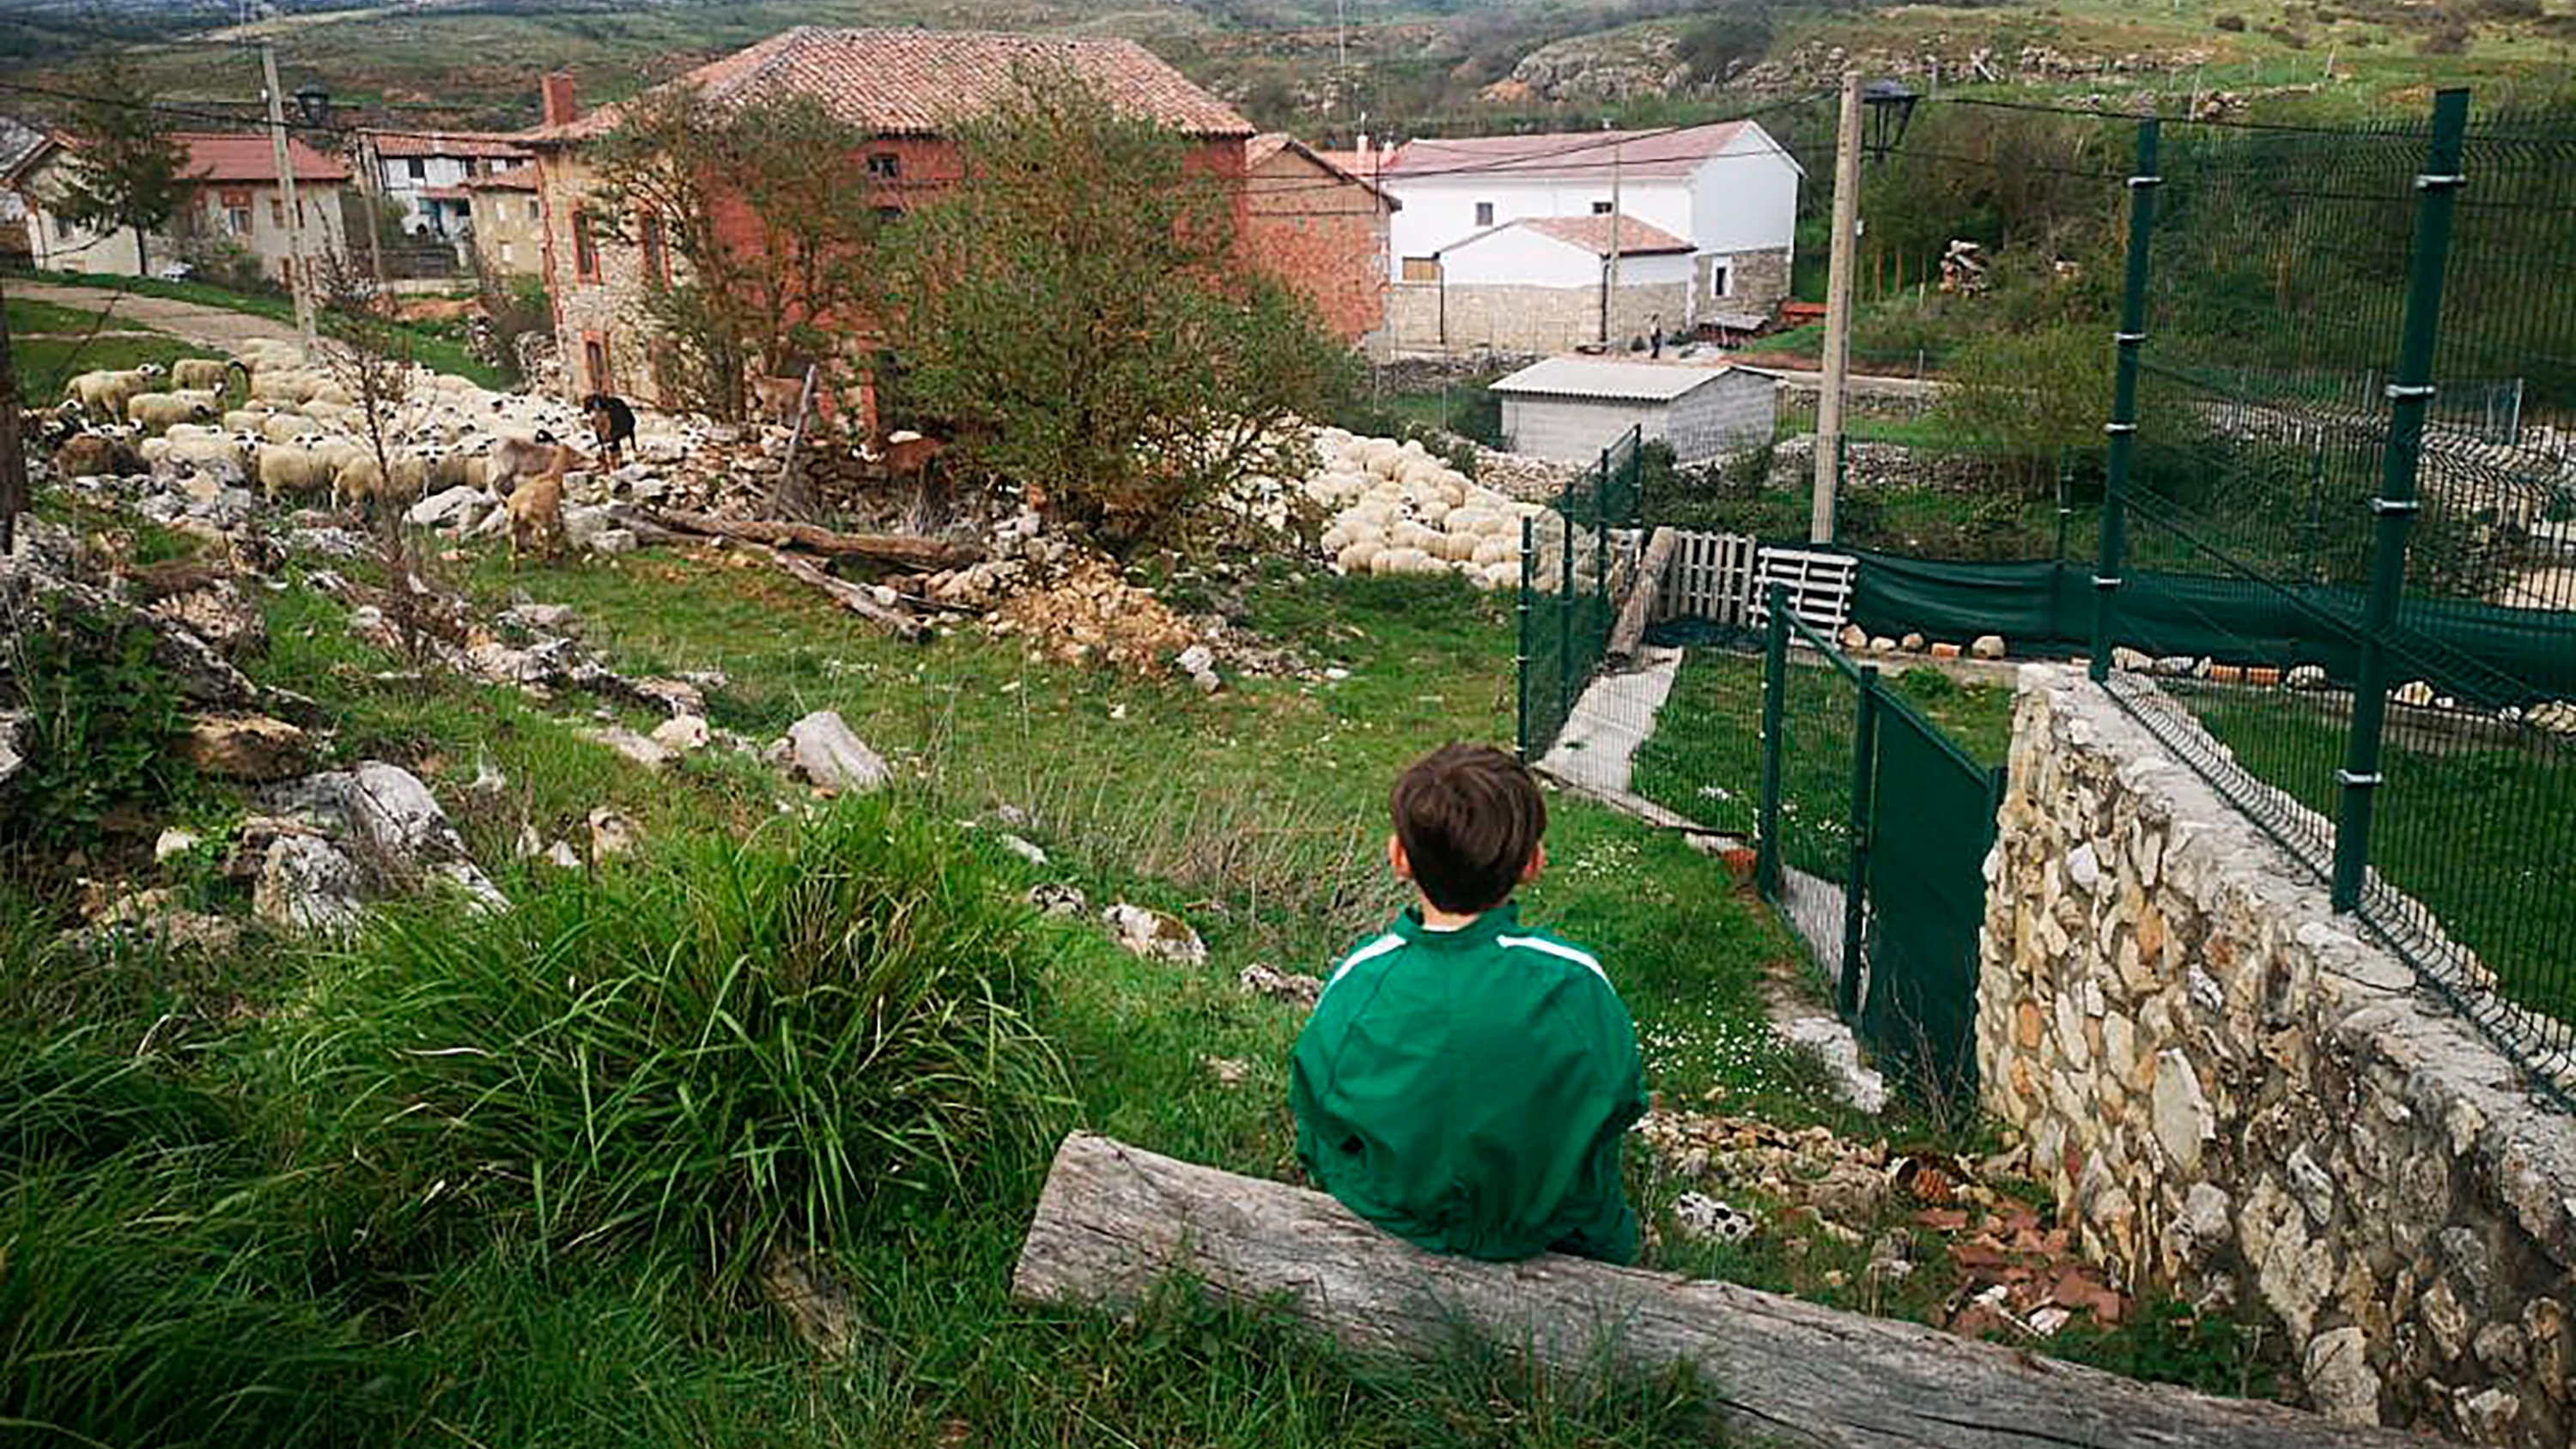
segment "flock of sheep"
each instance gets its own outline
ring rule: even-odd
[[[1323,428],[1314,435],[1321,466],[1302,484],[1309,499],[1335,512],[1320,541],[1339,572],[1384,575],[1430,575],[1455,572],[1480,588],[1512,588],[1520,582],[1524,519],[1536,519],[1538,549],[1543,559],[1563,543],[1556,516],[1540,504],[1512,499],[1465,476],[1415,441],[1358,436],[1337,428]]]
[[[229,486],[252,486],[272,502],[330,501],[337,506],[404,506],[427,493],[463,486],[501,496],[558,463],[555,441],[584,437],[583,420],[571,406],[548,398],[488,391],[467,379],[416,368],[385,413],[385,456],[380,460],[362,408],[342,381],[287,342],[252,340],[232,359],[183,359],[170,365],[86,372],[70,380],[57,416],[64,425],[83,425],[57,452],[57,465],[65,474],[187,471]],[[224,399],[237,378],[246,396],[229,406]]]

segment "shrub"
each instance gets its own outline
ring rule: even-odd
[[[2215,28],[2222,31],[2234,33],[2244,32],[2248,26],[2247,17],[2236,13],[2221,13],[2213,17],[2212,22]]]
[[[394,1248],[462,1221],[554,1251],[656,1234],[687,1244],[732,1281],[782,1234],[822,1241],[855,1228],[881,1194],[953,1189],[972,1165],[1038,1143],[1061,1071],[1014,1004],[1034,957],[1033,918],[947,835],[878,802],[856,802],[803,829],[688,842],[630,870],[539,887],[507,914],[463,919],[429,907],[387,914],[326,973],[285,1051],[295,1098],[336,1105],[313,1128],[309,1157],[324,1170],[364,1178],[374,1241]]]
[[[0,660],[0,704],[7,704],[13,678],[17,705],[31,714],[27,763],[0,795],[0,838],[58,850],[92,842],[107,815],[118,807],[165,800],[187,780],[187,767],[166,749],[180,722],[178,690],[169,673],[153,663],[154,636],[145,625],[67,611],[39,619]]]

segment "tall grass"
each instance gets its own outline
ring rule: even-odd
[[[25,1433],[35,1442],[167,1446],[344,1443],[392,1404],[372,1388],[386,1381],[383,1358],[328,1296],[316,1296],[294,1237],[275,1232],[287,1183],[257,1175],[225,1107],[151,1058],[101,1052],[85,1033],[0,1039],[0,1440]]]
[[[650,1237],[681,1242],[733,1283],[778,1239],[827,1242],[850,1231],[885,1197],[952,1190],[992,1157],[1024,1160],[1044,1143],[1062,1078],[1053,1053],[1019,1011],[1023,981],[1045,936],[1033,917],[951,833],[879,801],[845,804],[808,827],[783,821],[740,842],[722,837],[685,842],[633,868],[534,888],[511,913],[470,919],[428,907],[393,912],[326,967],[284,1045],[284,1099],[318,1104],[304,1155],[373,1203],[364,1230],[380,1250],[458,1229],[528,1242],[549,1253]]]

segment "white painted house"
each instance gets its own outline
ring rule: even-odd
[[[527,163],[533,154],[505,136],[470,133],[407,133],[367,132],[361,136],[362,163],[376,192],[403,207],[402,227],[408,234],[455,241],[471,232],[471,198],[467,182]]]
[[[1455,347],[1483,339],[1441,335],[1442,287],[1450,317],[1479,304],[1458,294],[1465,288],[1534,288],[1521,296],[1495,294],[1485,305],[1535,319],[1529,329],[1560,336],[1546,351],[1603,339],[1600,319],[1661,312],[1667,332],[1725,315],[1766,314],[1788,295],[1801,167],[1757,122],[1737,121],[1666,131],[1611,131],[1409,141],[1380,163],[1380,185],[1401,203],[1390,226],[1390,279],[1405,300],[1399,345]],[[1615,208],[1621,227],[1618,287],[1670,287],[1672,264],[1661,243],[1676,239],[1686,247],[1679,299],[1605,300],[1607,268],[1576,280],[1576,261],[1543,230],[1523,227],[1501,246],[1495,241],[1517,222],[1582,221],[1603,224],[1594,257],[1608,255],[1607,220]],[[1632,261],[1628,228],[1658,240]],[[1630,337],[1614,326],[1609,342]]]

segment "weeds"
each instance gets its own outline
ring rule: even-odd
[[[565,879],[537,889],[508,914],[461,921],[433,906],[390,912],[346,955],[329,964],[287,1044],[289,1094],[321,1107],[309,1160],[363,1180],[376,1207],[367,1231],[383,1247],[400,1247],[436,1225],[525,1238],[554,1252],[667,1236],[733,1283],[778,1236],[827,1241],[856,1230],[877,1199],[953,1188],[979,1157],[1027,1152],[1046,1137],[1061,1075],[1017,1005],[1038,944],[1032,918],[941,832],[881,803],[844,806],[810,828],[683,844],[632,871]]]
[[[26,765],[0,796],[0,836],[59,851],[94,843],[113,811],[171,798],[189,777],[185,765],[166,749],[180,722],[178,688],[153,660],[154,636],[147,627],[66,614],[18,631],[6,662],[21,704],[29,714],[31,744]]]

